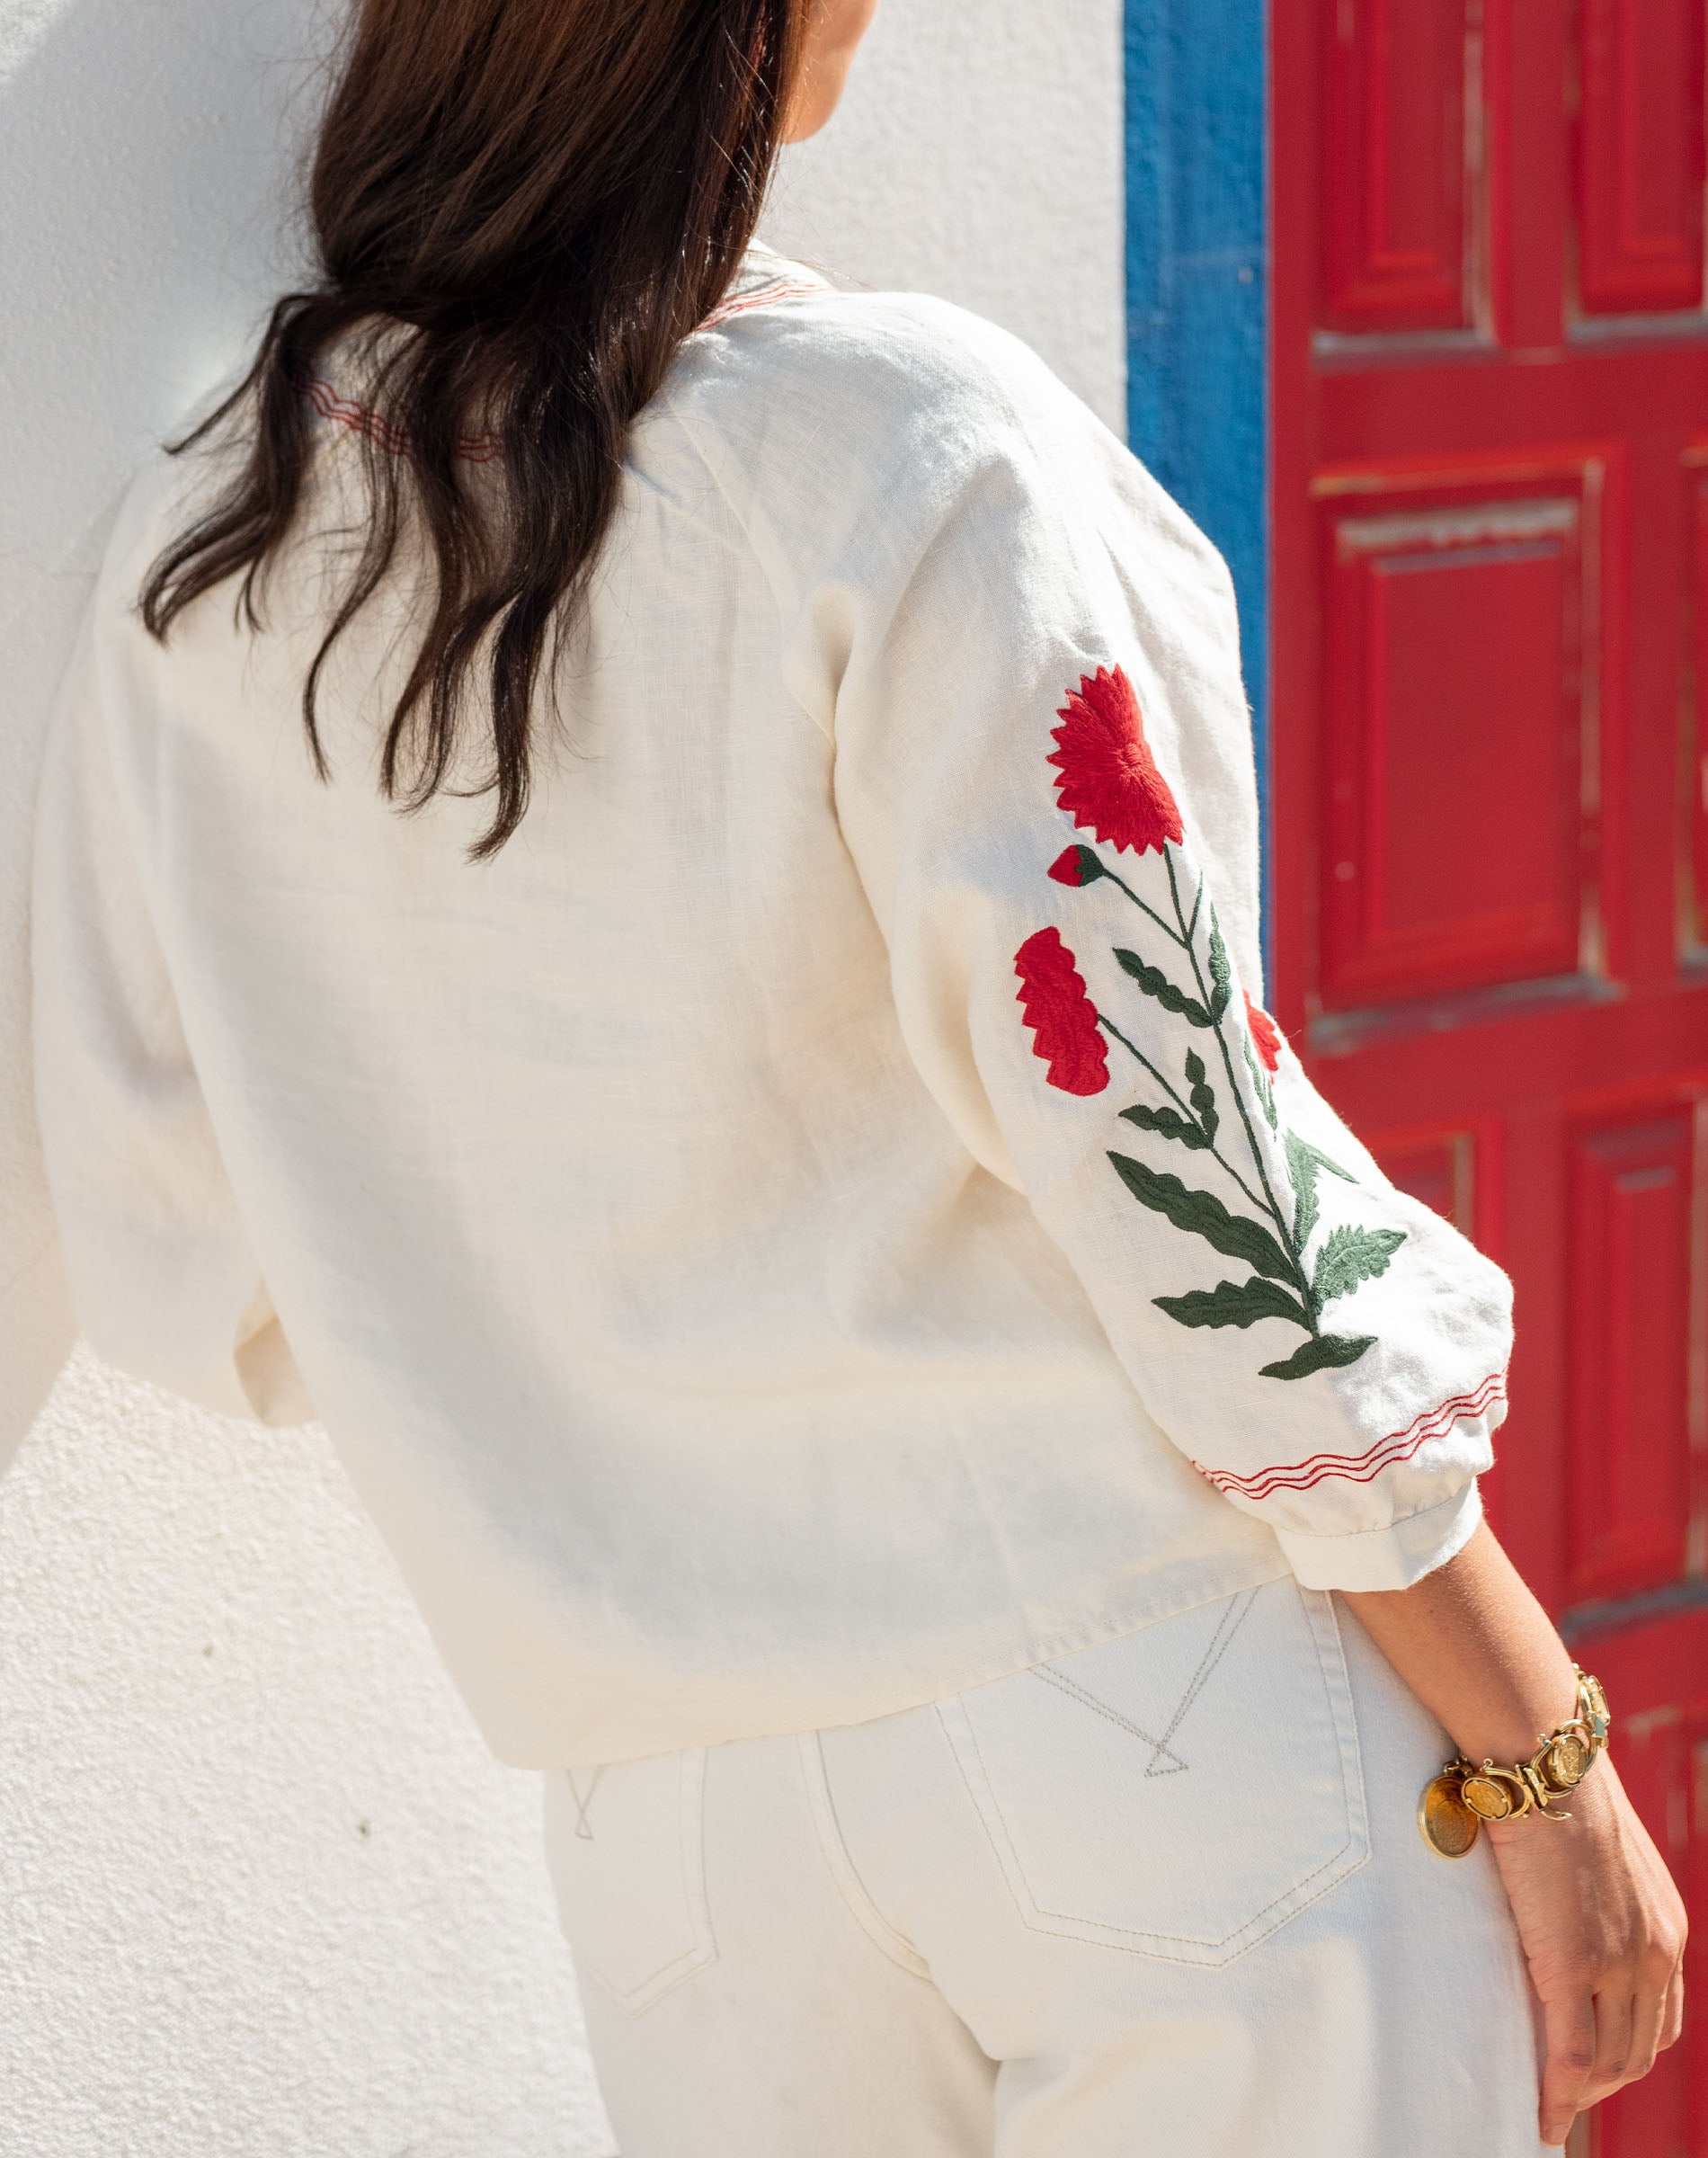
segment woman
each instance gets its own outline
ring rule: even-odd
[[[132,491],[61,702],[41,804],[36,885],[37,1092],[78,1315],[105,1355],[218,1409],[280,1421],[322,1413],[496,1752],[545,1771],[552,1869],[624,2158],[1111,2154],[1177,2144],[1218,2158],[1560,2144],[1578,2110],[1643,2072],[1679,2028],[1681,1907],[1606,1759],[1601,1704],[1479,1520],[1476,1481],[1503,1407],[1510,1297],[1501,1274],[1383,1176],[1318,1097],[1258,1000],[1256,807],[1229,577],[1214,550],[1134,460],[1010,337],[938,302],[849,293],[752,244],[775,151],[833,110],[871,0],[363,0],[321,136],[312,186],[321,281],[280,304],[244,388]]]

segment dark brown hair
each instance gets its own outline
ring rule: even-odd
[[[144,621],[159,639],[192,601],[240,572],[236,605],[258,629],[257,581],[297,517],[312,446],[309,392],[321,355],[341,340],[374,331],[362,396],[376,415],[364,437],[371,509],[360,553],[303,687],[302,713],[316,771],[329,776],[315,715],[317,684],[331,647],[383,583],[407,519],[419,522],[436,577],[432,611],[386,733],[379,776],[385,795],[413,810],[449,783],[472,690],[489,691],[493,820],[472,852],[489,856],[515,831],[530,794],[530,716],[537,687],[616,510],[628,427],[660,387],[679,344],[724,295],[754,230],[780,139],[796,51],[796,0],[359,0],[314,156],[309,201],[320,277],[275,305],[253,366],[238,388],[176,451],[228,423],[243,430],[242,465],[224,494],[153,565],[140,599]],[[483,464],[466,454],[476,428],[491,451]]]

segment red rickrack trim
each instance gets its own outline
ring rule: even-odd
[[[406,432],[395,426],[376,411],[343,396],[331,381],[315,377],[305,385],[306,398],[319,415],[374,442],[389,454],[408,458],[414,453]],[[834,289],[821,283],[781,281],[723,302],[698,325],[695,333],[717,326],[752,309],[782,299],[811,296]],[[455,452],[461,460],[476,463],[494,462],[502,453],[502,443],[495,434],[486,433],[462,438]]]
[[[717,326],[752,309],[787,299],[806,298],[835,290],[823,282],[779,281],[725,300],[704,318],[694,334]]]
[[[1266,1468],[1248,1477],[1192,1463],[1218,1489],[1258,1501],[1282,1488],[1303,1490],[1330,1476],[1356,1482],[1369,1482],[1383,1469],[1415,1454],[1429,1440],[1444,1436],[1459,1419],[1481,1415],[1507,1398],[1505,1371],[1491,1374],[1472,1392],[1457,1396],[1420,1414],[1406,1430],[1386,1436],[1359,1457],[1317,1454],[1301,1462]]]
[[[414,452],[406,432],[394,426],[373,409],[343,397],[331,382],[316,377],[305,385],[305,396],[318,414],[373,441],[389,454],[409,458]],[[502,445],[494,434],[464,437],[458,443],[456,453],[460,459],[478,463],[491,462],[501,454]]]

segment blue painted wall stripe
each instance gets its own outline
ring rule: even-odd
[[[1229,564],[1238,596],[1245,681],[1254,711],[1259,790],[1268,805],[1268,413],[1267,353],[1268,261],[1266,0],[1125,0],[1125,289],[1129,439],[1134,450],[1219,548]]]

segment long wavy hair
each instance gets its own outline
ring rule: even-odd
[[[302,689],[302,717],[316,771],[330,776],[316,720],[316,692],[330,650],[383,584],[407,525],[423,533],[433,577],[422,639],[385,731],[379,784],[402,810],[419,809],[459,771],[464,738],[483,723],[491,732],[479,792],[494,797],[492,820],[470,853],[490,857],[514,831],[529,803],[534,691],[576,606],[618,501],[626,435],[664,378],[678,346],[725,294],[755,228],[783,132],[806,0],[358,0],[315,149],[308,197],[319,277],[278,301],[245,381],[174,452],[229,426],[241,449],[231,482],[154,563],[140,594],[142,620],[161,641],[183,609],[236,575],[240,614],[259,629],[259,582],[301,508],[313,444],[311,392],[322,355],[346,338],[368,339],[366,470],[370,506],[360,548]]]

